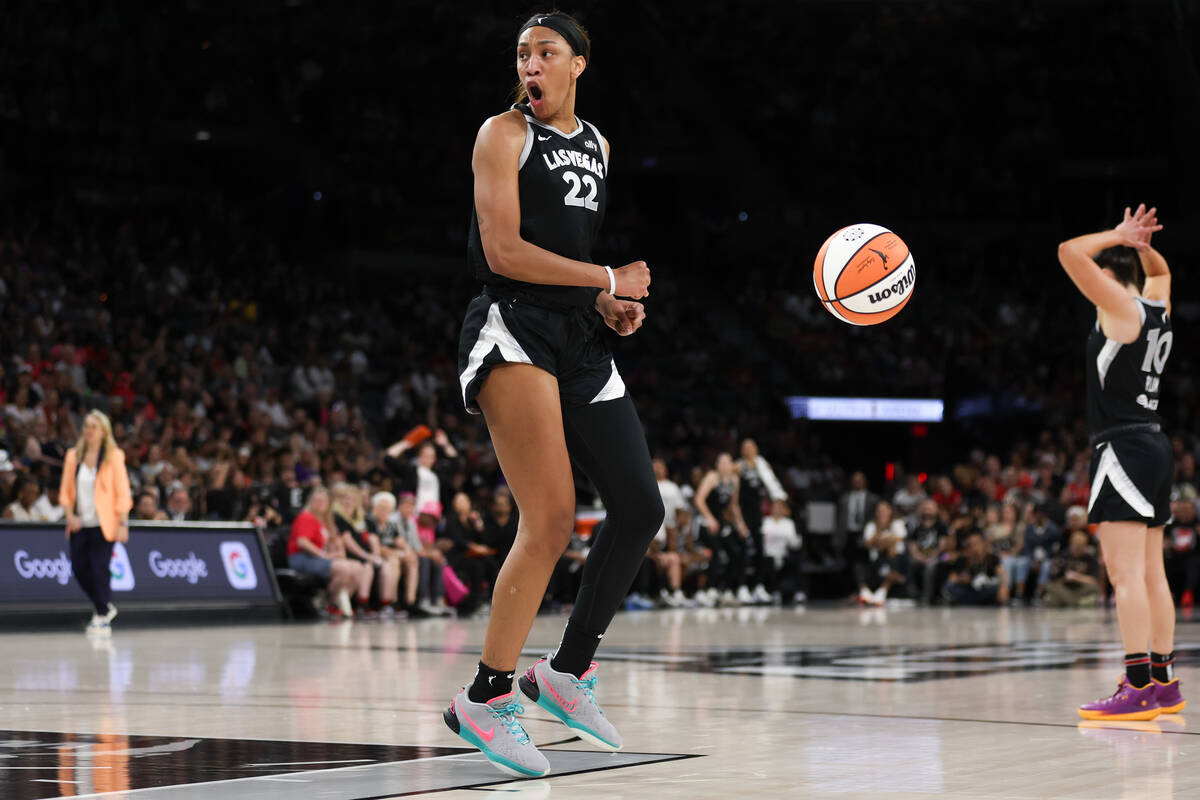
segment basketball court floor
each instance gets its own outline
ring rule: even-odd
[[[1111,692],[1119,675],[1121,651],[1102,612],[1030,609],[968,610],[746,609],[622,613],[605,639],[598,696],[624,735],[625,751],[611,755],[590,749],[530,702],[525,727],[551,760],[552,775],[528,782],[508,780],[444,727],[439,712],[474,669],[484,620],[125,629],[119,625],[110,642],[91,642],[81,633],[13,633],[0,640],[0,797],[13,800],[77,796],[150,800],[323,798],[329,800],[381,800],[392,797],[483,798],[727,798],[731,797],[1008,798],[1200,798],[1200,710],[1142,723],[1081,723],[1074,705]],[[1185,694],[1200,691],[1200,639],[1196,622],[1180,619],[1178,653]],[[539,617],[523,665],[556,644],[563,618]]]

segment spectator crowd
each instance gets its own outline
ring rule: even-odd
[[[453,363],[454,308],[426,284],[403,317],[367,312],[379,325],[364,326],[349,305],[327,298],[320,314],[302,314],[306,291],[273,282],[285,267],[270,268],[262,279],[276,290],[270,310],[251,287],[223,296],[220,275],[140,268],[135,228],[124,227],[109,247],[81,245],[70,255],[44,241],[27,246],[10,237],[0,240],[0,300],[7,331],[0,375],[0,491],[4,517],[16,521],[61,521],[56,494],[63,455],[78,440],[81,415],[95,407],[109,414],[129,469],[135,520],[246,520],[281,542],[277,564],[320,581],[331,614],[440,614],[481,608],[516,533],[517,515],[482,424],[459,409]],[[819,441],[802,422],[775,417],[760,444],[740,430],[754,415],[702,419],[686,413],[671,426],[645,372],[634,366],[629,384],[644,397],[648,427],[667,516],[628,599],[628,607],[791,603],[811,594],[866,603],[905,602],[992,605],[1014,602],[1080,607],[1106,602],[1107,584],[1086,520],[1089,451],[1077,425],[1037,431],[1002,455],[976,450],[938,474],[907,474],[898,466],[886,482],[846,470],[806,445]],[[1168,572],[1178,602],[1190,606],[1200,585],[1195,438],[1176,432],[1172,519],[1163,540]],[[588,525],[581,525],[546,594],[547,609],[571,603],[588,548]],[[131,267],[122,303],[90,298],[78,288],[92,259]],[[810,511],[823,503],[837,509],[833,527],[811,524]],[[579,478],[580,508],[591,510],[593,497]]]

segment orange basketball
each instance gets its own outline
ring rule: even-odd
[[[881,226],[872,224],[858,224],[843,228],[829,237],[819,250],[814,265],[814,284],[818,295],[826,309],[840,320],[857,325],[871,325],[883,322],[898,314],[911,298],[915,281],[915,264],[907,245],[893,232]]]

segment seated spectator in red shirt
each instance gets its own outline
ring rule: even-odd
[[[292,524],[287,550],[289,566],[300,573],[315,576],[327,581],[327,590],[336,605],[336,611],[347,618],[353,615],[349,592],[359,584],[363,565],[347,558],[331,514],[331,503],[328,490],[319,486],[314,490],[305,507]]]
[[[37,381],[43,373],[53,371],[54,367],[53,362],[43,357],[40,346],[35,343],[31,343],[28,349],[28,357],[26,362],[30,368],[32,374],[33,380]]]
[[[1064,508],[1074,505],[1088,506],[1090,499],[1090,486],[1089,461],[1086,453],[1079,453],[1076,457],[1074,465],[1067,478],[1059,499]]]
[[[936,486],[932,498],[939,507],[952,514],[956,514],[962,502],[962,494],[954,485],[951,479],[946,476],[940,476],[935,480]]]

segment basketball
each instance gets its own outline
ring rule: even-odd
[[[875,325],[890,319],[900,312],[912,297],[915,280],[915,263],[907,245],[895,233],[879,225],[864,223],[845,227],[831,235],[820,248],[814,263],[814,286],[825,308],[839,320],[856,325]]]

